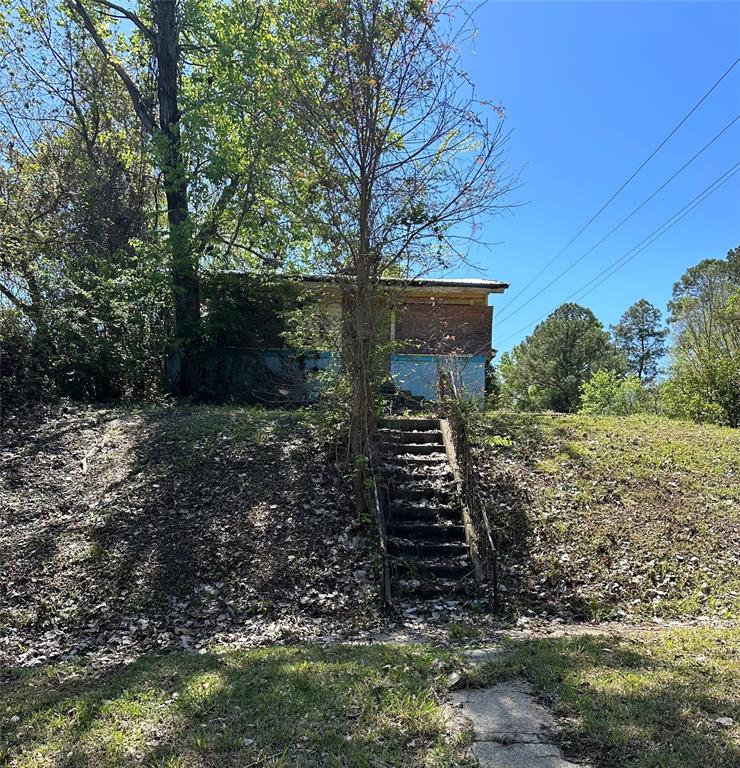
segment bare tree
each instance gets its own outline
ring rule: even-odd
[[[474,32],[470,17],[456,0],[348,0],[342,3],[318,3],[303,21],[306,31],[292,33],[304,46],[295,52],[293,76],[294,107],[308,137],[307,165],[319,183],[314,205],[304,212],[316,235],[317,264],[338,278],[343,295],[343,366],[353,385],[349,424],[348,454],[355,467],[355,494],[359,510],[364,507],[364,461],[374,429],[373,399],[382,316],[381,277],[390,274],[409,276],[431,269],[444,269],[466,257],[469,244],[478,240],[480,221],[504,207],[502,199],[514,182],[503,171],[502,110],[476,98],[474,89],[460,66],[460,46],[468,43]]]

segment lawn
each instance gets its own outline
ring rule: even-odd
[[[470,766],[464,757],[465,735],[447,736],[440,702],[453,661],[451,654],[428,647],[387,645],[278,647],[245,651],[151,654],[109,671],[95,672],[88,666],[63,664],[5,674],[1,680],[4,695],[0,708],[0,763],[13,768],[158,766],[170,768],[217,768],[339,766],[423,766],[442,768]]]
[[[474,682],[480,685],[519,675],[527,679],[564,724],[564,746],[569,755],[589,761],[599,768],[732,768],[740,764],[740,631],[707,628],[606,635],[580,635],[507,643],[508,651],[501,661],[481,668]]]
[[[589,620],[659,617],[735,619],[740,611],[740,431],[649,417],[589,417],[577,415],[494,413],[486,416],[478,432],[478,456],[492,503],[491,516],[501,535],[504,593],[512,613],[531,611]]]

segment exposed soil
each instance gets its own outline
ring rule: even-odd
[[[281,640],[363,635],[379,625],[372,525],[357,521],[343,483],[331,466],[305,412],[280,412],[227,408],[163,408],[143,410],[67,407],[55,411],[3,417],[0,462],[0,660],[27,666],[85,654],[118,661],[153,648],[197,648],[214,640],[248,645]]]

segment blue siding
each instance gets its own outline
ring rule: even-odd
[[[482,400],[485,395],[485,368],[488,362],[486,356],[439,355],[419,354],[392,354],[391,359],[391,374],[399,389],[409,391],[412,395],[435,401],[438,397],[438,386],[440,371],[451,372],[457,387],[472,398]]]
[[[273,349],[258,350],[229,348],[222,350],[211,362],[209,368],[214,387],[220,387],[216,395],[225,399],[268,401],[286,399],[298,402],[315,400],[319,393],[319,384],[312,374],[329,366],[333,357],[326,351],[303,359],[302,364],[289,350]],[[483,400],[485,393],[485,372],[488,362],[486,356],[411,354],[391,354],[390,373],[398,388],[410,392],[413,396],[432,401],[437,400],[440,371],[451,372],[459,390],[470,398]]]

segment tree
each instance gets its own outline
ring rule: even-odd
[[[44,3],[18,3],[15,28],[1,43],[7,65],[0,74],[4,97],[0,114],[0,300],[24,316],[27,322],[14,325],[26,331],[29,341],[23,367],[26,395],[36,397],[54,392],[97,399],[148,394],[159,377],[164,321],[149,205],[157,190],[129,98],[105,59],[61,16],[54,25],[44,13]]]
[[[150,137],[154,163],[162,176],[166,206],[170,268],[174,300],[174,331],[177,353],[175,389],[181,395],[193,395],[198,388],[201,302],[200,273],[205,266],[227,260],[238,249],[242,263],[273,264],[287,250],[285,233],[289,232],[274,204],[275,170],[283,156],[281,149],[291,128],[278,92],[282,85],[280,58],[281,38],[266,23],[268,17],[262,4],[245,0],[224,4],[198,0],[154,0],[137,11],[131,7],[106,0],[65,0],[69,11],[122,81],[144,132]]]
[[[640,382],[649,383],[655,379],[658,371],[658,362],[665,355],[668,330],[662,326],[661,311],[644,299],[639,299],[622,316],[620,321],[612,330],[617,348],[624,353],[628,371],[636,376]]]
[[[674,414],[701,420],[717,421],[733,426],[740,426],[740,317],[738,311],[738,296],[740,292],[740,276],[738,266],[738,249],[729,251],[726,259],[705,259],[687,270],[674,286],[669,308],[669,321],[673,328],[675,341],[672,350],[672,365],[666,395],[669,407]]]
[[[592,415],[616,415],[623,416],[636,413],[642,410],[645,397],[645,391],[639,379],[632,374],[622,378],[613,370],[608,371],[596,371],[588,381],[584,381],[581,386],[581,399],[580,412]]]
[[[532,334],[502,357],[500,368],[503,381],[502,396],[510,405],[527,410],[553,410],[563,412],[573,412],[578,409],[581,387],[597,370],[621,370],[623,363],[621,356],[612,346],[609,336],[591,310],[574,303],[567,303],[562,305],[536,327]]]
[[[458,46],[473,32],[460,3],[417,0],[350,0],[341,3],[325,1],[301,6],[289,38],[300,42],[291,57],[292,109],[304,132],[306,151],[301,159],[316,180],[313,196],[302,212],[314,234],[313,245],[318,269],[336,277],[342,296],[342,366],[350,382],[348,458],[355,467],[355,493],[359,509],[364,506],[364,466],[374,429],[373,396],[384,368],[379,341],[383,336],[385,302],[380,280],[385,275],[413,276],[433,267],[443,268],[464,256],[467,245],[478,236],[477,221],[497,210],[511,183],[501,167],[503,140],[499,111],[476,98],[459,66]],[[287,180],[291,189],[305,182],[305,173]],[[493,111],[494,128],[481,113],[485,108]]]

